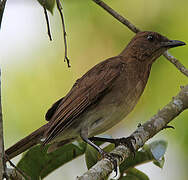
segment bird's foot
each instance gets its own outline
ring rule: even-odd
[[[111,153],[107,153],[103,151],[101,154],[102,158],[105,158],[109,160],[113,165],[115,173],[115,178],[118,174],[118,169],[117,158],[121,158],[122,157],[117,154]]]
[[[133,155],[134,158],[135,156],[135,149],[133,145],[132,140],[136,143],[136,139],[132,136],[127,137],[125,139],[125,137],[117,139],[115,139],[115,146],[122,145],[120,144],[127,146],[129,148]]]
[[[170,129],[175,129],[173,126],[167,125],[163,127],[162,130],[172,128]]]

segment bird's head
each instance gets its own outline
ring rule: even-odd
[[[143,31],[136,34],[125,49],[124,53],[127,53],[133,57],[140,61],[147,61],[152,63],[168,49],[179,46],[181,46],[185,45],[185,43],[181,41],[175,40],[169,40],[167,37],[163,36],[156,32]]]

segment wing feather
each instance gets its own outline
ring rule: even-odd
[[[113,83],[120,74],[124,66],[124,62],[122,61],[120,57],[114,57],[100,63],[95,66],[79,79],[74,85],[70,91],[62,100],[59,104],[51,119],[50,118],[50,123],[49,127],[46,132],[46,138],[43,143],[44,145],[48,143],[57,136],[61,133],[73,123],[80,114],[98,100],[104,95],[104,93],[112,87]]]

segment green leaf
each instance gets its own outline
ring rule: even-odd
[[[24,172],[29,176],[30,176],[32,180],[38,180],[45,177],[50,173],[59,167],[72,160],[81,155],[85,153],[86,148],[86,144],[83,142],[78,142],[74,143],[67,144],[63,146],[57,150],[53,152],[48,154],[47,151],[48,145],[44,148],[43,148],[39,145],[35,146],[25,153],[19,162],[17,166]]]
[[[55,0],[37,0],[39,3],[49,11],[51,12],[52,15],[53,13],[53,9],[55,4]]]
[[[151,152],[154,158],[154,159],[153,163],[158,166],[158,167],[163,168],[165,160],[164,155],[166,151],[167,147],[167,142],[165,141],[160,140],[162,141],[156,141],[152,143],[149,145],[150,147]]]
[[[155,159],[153,162],[155,165],[161,168],[163,168],[165,162],[165,158],[163,156],[162,159],[157,161]]]
[[[104,151],[108,153],[112,151],[115,147],[115,145],[114,144],[110,144],[103,148]]]
[[[89,169],[94,165],[96,164],[99,159],[99,154],[96,149],[95,150],[92,146],[88,145],[87,146],[85,154],[85,159],[88,170]]]
[[[127,175],[122,177],[118,180],[141,180],[139,178],[134,176],[135,175]]]
[[[154,157],[156,160],[160,160],[164,155],[166,151],[167,147],[167,142],[163,140],[158,140],[160,141],[155,141],[153,142],[149,145],[152,153]]]
[[[135,168],[133,168],[129,169],[126,173],[126,175],[121,177],[119,180],[149,180],[149,178],[146,174],[139,170]]]

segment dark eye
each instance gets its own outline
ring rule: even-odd
[[[147,38],[148,41],[153,42],[154,40],[154,36],[152,35],[148,35]]]

